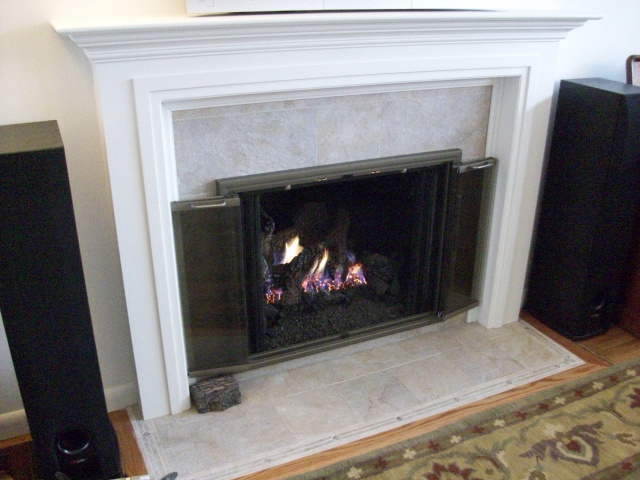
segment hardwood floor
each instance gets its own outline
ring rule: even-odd
[[[135,435],[133,428],[126,410],[119,410],[109,414],[112,423],[117,436],[120,449],[122,472],[128,477],[148,474],[147,470],[140,450]]]
[[[640,339],[635,337],[629,333],[614,325],[605,335],[602,335],[578,342],[577,345],[597,355],[613,364],[622,362],[640,356]]]
[[[602,369],[613,364],[640,357],[640,340],[623,330],[614,326],[607,333],[584,341],[574,342],[563,337],[547,327],[523,311],[522,318],[540,331],[584,360],[585,364],[565,372],[519,387],[507,392],[386,432],[346,445],[263,471],[245,476],[241,480],[274,480],[301,473],[418,435],[429,432],[478,412],[525,397],[531,394]],[[30,436],[26,435],[12,439],[0,441],[0,468],[15,480],[31,480],[36,479],[30,445]],[[146,468],[136,441],[131,423],[125,410],[109,413],[120,444],[123,473],[127,476],[146,475]]]

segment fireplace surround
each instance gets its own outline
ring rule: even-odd
[[[114,22],[97,19],[54,21],[56,30],[84,49],[93,66],[111,184],[126,299],[134,351],[142,411],[145,419],[178,412],[190,407],[170,204],[180,199],[173,120],[174,112],[229,105],[238,106],[276,100],[291,101],[331,96],[332,92],[359,94],[485,86],[493,89],[483,155],[499,158],[479,295],[479,306],[468,315],[490,329],[517,320],[522,296],[554,87],[558,41],[594,16],[562,12],[412,12],[358,12],[132,19]]]

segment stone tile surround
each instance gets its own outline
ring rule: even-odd
[[[465,323],[463,315],[441,323],[236,375],[242,395],[242,403],[223,412],[198,413],[192,409],[181,414],[143,421],[135,407],[129,409],[136,436],[152,479],[159,479],[168,472],[177,471],[181,479],[214,480],[230,479],[330,448],[448,410],[579,365],[581,360],[524,322],[512,323],[497,329],[487,329],[476,323]]]
[[[302,99],[271,101],[173,111],[173,126],[179,193],[181,200],[206,197],[214,194],[212,183],[215,179],[374,158],[454,148],[461,148],[465,159],[484,157],[492,90],[491,86],[443,88],[422,87],[409,90],[374,93],[348,94]]]

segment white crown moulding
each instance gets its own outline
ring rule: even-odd
[[[66,36],[83,49],[91,61],[96,62],[225,53],[238,53],[246,51],[299,50],[314,48],[338,48],[346,46],[476,43],[546,41],[558,41],[566,37],[570,31],[600,17],[590,14],[565,12],[463,11],[372,11],[368,12],[337,12],[207,16],[148,17],[144,18],[53,20],[52,25],[59,34]]]

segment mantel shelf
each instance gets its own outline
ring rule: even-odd
[[[238,15],[155,17],[136,18],[55,20],[52,24],[58,33],[69,38],[84,50],[88,57],[95,62],[223,53],[238,53],[243,51],[294,50],[317,48],[339,48],[345,46],[368,46],[402,44],[443,44],[545,41],[560,41],[572,30],[591,20],[601,18],[590,14],[563,12],[475,11],[376,11],[372,12],[338,12]]]

